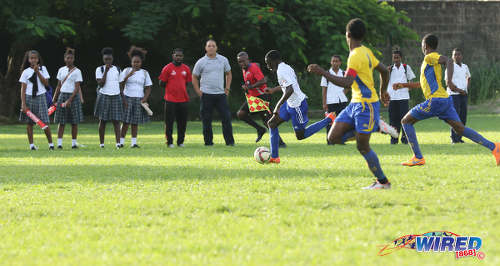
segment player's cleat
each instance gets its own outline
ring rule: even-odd
[[[280,158],[279,157],[277,158],[270,158],[269,163],[279,164],[280,162]]]
[[[334,122],[336,118],[336,113],[334,112],[329,112],[331,113],[326,114],[328,113],[325,113],[325,117],[327,117],[331,119],[331,121],[330,125],[332,125]]]
[[[388,134],[392,137],[395,138],[399,138],[399,134],[395,128],[391,126],[381,119],[380,118],[379,123],[380,133],[384,134]]]
[[[37,146],[34,146],[30,147],[30,150],[38,150],[38,147]]]
[[[49,146],[49,151],[53,151],[54,150],[54,146]]]
[[[167,147],[170,148],[175,148],[175,145],[173,144],[168,144]]]
[[[363,187],[362,189],[366,190],[370,190],[387,189],[391,189],[391,184],[390,182],[383,184],[377,181],[376,180],[373,184],[367,187]]]
[[[140,148],[140,146],[136,144],[133,144],[132,146],[131,144],[131,148]]]
[[[58,149],[63,149],[62,145],[58,145],[57,148]]]
[[[255,142],[257,143],[258,142],[262,139],[263,135],[267,132],[266,131],[265,129],[260,129],[262,130],[258,130],[257,135],[258,135]]]
[[[76,145],[73,145],[72,148],[73,149],[77,149],[80,148]]]
[[[497,166],[500,166],[500,142],[496,143],[495,144],[495,148],[492,152],[493,156],[495,157]]]
[[[420,166],[425,164],[425,159],[423,158],[419,159],[414,156],[413,158],[406,162],[403,162],[402,165],[405,166],[411,166],[409,167],[416,166]]]

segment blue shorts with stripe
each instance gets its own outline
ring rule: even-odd
[[[289,103],[282,104],[279,111],[279,115],[282,120],[287,121],[291,120],[294,131],[306,130],[305,129],[307,124],[309,120],[307,115],[308,109],[308,105],[306,99],[304,99],[301,103],[301,105],[297,107],[291,107],[287,104]]]
[[[412,108],[410,111],[411,116],[419,120],[422,120],[433,117],[437,117],[442,120],[461,121],[454,107],[453,100],[450,96],[446,98],[430,98]]]
[[[335,122],[340,122],[347,123],[353,126],[357,133],[362,133],[367,134],[379,131],[380,107],[380,102],[379,101],[371,103],[361,102],[351,102],[336,118]]]

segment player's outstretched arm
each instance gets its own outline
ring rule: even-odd
[[[410,82],[406,83],[394,83],[393,85],[393,89],[396,90],[403,88],[414,89],[420,88],[421,87],[420,82]]]
[[[278,114],[280,109],[281,105],[284,104],[293,93],[293,89],[292,85],[291,85],[287,87],[284,94],[282,96],[276,105],[274,110],[273,113],[274,114]]]
[[[354,81],[355,77],[348,75],[345,76],[347,77],[339,77],[332,75],[327,71],[326,71],[318,65],[316,64],[311,64],[307,67],[308,72],[323,76],[329,81],[338,86],[345,88],[350,88],[352,84]]]
[[[380,97],[384,106],[388,106],[390,98],[388,93],[386,89],[388,85],[389,79],[389,73],[388,69],[383,63],[379,63],[375,68],[380,74],[380,78],[382,82],[380,84]]]

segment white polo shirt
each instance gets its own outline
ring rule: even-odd
[[[390,100],[408,100],[410,97],[408,88],[402,88],[395,91],[393,88],[393,84],[398,83],[406,83],[416,77],[410,66],[406,64],[406,72],[405,69],[404,64],[400,64],[399,68],[394,64],[390,72],[390,77],[387,89],[387,91],[390,97]]]
[[[120,72],[118,68],[116,66],[112,66],[108,71],[106,78],[106,82],[103,87],[101,87],[99,91],[101,94],[110,95],[116,95],[120,94],[120,90],[119,81]],[[96,69],[96,79],[102,79],[105,71],[105,66],[101,66]],[[102,72],[101,70],[102,67]]]
[[[77,82],[81,82],[83,81],[81,72],[79,69],[75,67],[75,69],[68,75],[69,71],[70,71],[68,67],[64,66],[65,67],[61,67],[58,71],[57,78],[60,82],[66,81],[62,84],[60,91],[63,93],[73,93],[73,92],[75,88],[75,83]]]
[[[348,100],[345,94],[344,93],[344,88],[336,85],[331,82],[330,82],[324,77],[322,77],[321,80],[320,86],[322,87],[326,87],[327,89],[326,102],[328,104],[334,104],[338,103],[347,102]],[[332,68],[330,68],[329,73],[334,76],[341,77],[345,76],[344,75],[344,71],[343,70],[339,68],[338,72],[336,74]]]
[[[152,86],[152,81],[148,72],[144,69],[140,69],[130,76],[127,80],[125,84],[124,91],[124,95],[131,97],[140,97],[140,98],[144,97],[144,87]],[[126,76],[132,71],[132,67],[128,67],[121,72],[120,77],[120,82],[124,81]]]
[[[297,78],[295,72],[287,63],[281,62],[278,66],[277,72],[277,76],[278,82],[284,94],[286,92],[286,88],[291,85],[293,89],[292,95],[288,98],[287,103],[289,107],[295,108],[300,106],[303,100],[307,97],[301,90],[299,86]]]
[[[468,66],[462,62],[461,66],[455,63],[454,64],[454,70],[452,80],[453,84],[458,87],[457,88],[464,90],[468,93],[467,88],[467,81],[471,76]],[[451,91],[450,88],[446,88],[449,95],[458,95],[461,93]],[[447,69],[445,72],[445,80],[447,80]]]
[[[26,94],[28,95],[32,95],[33,83],[29,80],[35,72],[33,68],[29,67],[23,71],[19,80],[19,82],[27,84],[26,90]],[[40,95],[46,92],[45,86],[44,85],[41,81],[37,75],[36,79],[38,84],[38,91],[36,96]],[[46,67],[41,65],[40,70],[39,70],[41,74],[45,79],[49,79],[50,77]]]

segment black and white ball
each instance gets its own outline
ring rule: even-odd
[[[263,164],[269,162],[270,158],[270,152],[269,148],[265,147],[259,147],[255,150],[254,155],[254,157],[257,162],[261,164]]]

